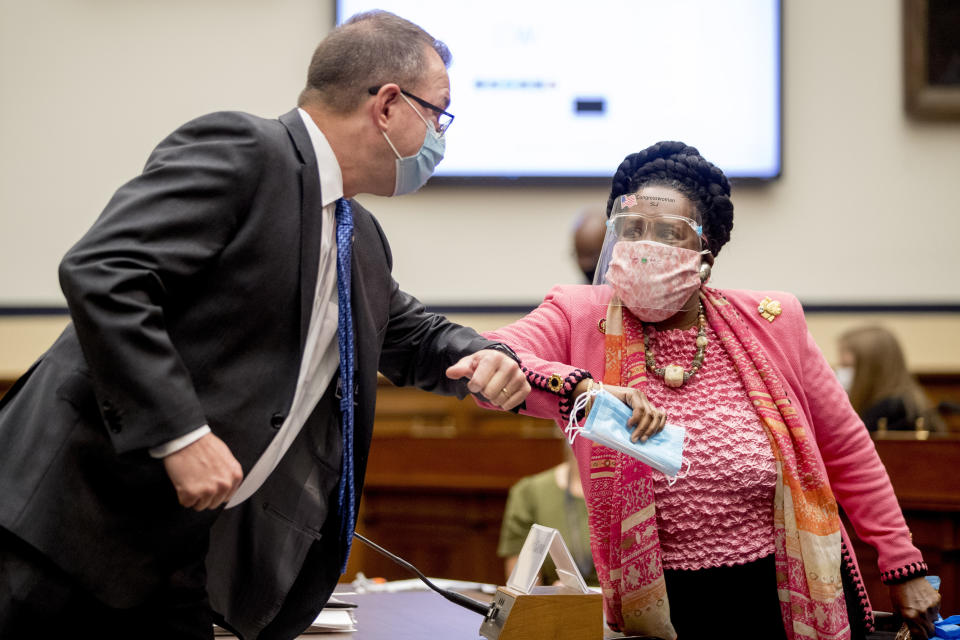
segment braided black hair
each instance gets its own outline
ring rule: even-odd
[[[728,180],[720,169],[702,157],[697,149],[681,142],[663,141],[626,157],[619,166],[614,176],[606,211],[609,218],[615,199],[619,196],[636,192],[645,186],[657,185],[676,189],[691,201],[701,215],[707,247],[715,257],[729,238],[733,223],[733,207]]]

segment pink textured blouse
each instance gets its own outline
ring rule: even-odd
[[[669,423],[686,428],[683,468],[674,483],[660,472],[653,472],[658,527],[664,568],[690,570],[747,563],[774,553],[773,526],[773,509],[776,474],[771,448],[756,411],[749,402],[741,379],[712,329],[708,326],[706,356],[699,372],[678,389],[666,387],[660,378],[648,375],[648,381],[642,390],[653,404],[666,411]],[[648,327],[649,342],[658,367],[675,363],[688,369],[696,351],[696,328],[658,332]]]

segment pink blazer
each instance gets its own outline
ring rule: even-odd
[[[887,475],[868,432],[850,404],[847,395],[808,331],[800,302],[790,293],[726,290],[721,293],[739,312],[779,373],[792,404],[803,411],[819,456],[819,461],[833,491],[860,539],[874,547],[879,555],[879,566],[884,582],[897,581],[927,572],[920,551],[914,546]],[[526,400],[525,414],[556,420],[561,427],[566,426],[569,408],[562,389],[557,393],[549,389],[562,379],[569,390],[579,378],[576,368],[591,373],[594,378],[602,380],[604,368],[604,337],[598,322],[604,318],[611,293],[610,288],[581,285],[555,286],[537,309],[513,324],[484,335],[511,346],[520,357],[533,390]],[[589,442],[581,438],[574,443],[585,491],[589,496]],[[762,317],[756,307],[765,296],[781,302],[782,312],[772,323]],[[843,533],[849,564],[858,583],[859,573],[846,532]],[[864,593],[860,594],[865,605],[869,607]]]

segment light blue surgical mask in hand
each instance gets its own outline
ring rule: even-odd
[[[436,167],[443,158],[445,151],[445,137],[437,132],[434,126],[424,118],[420,111],[416,109],[407,97],[401,94],[401,96],[417,114],[426,126],[424,141],[416,154],[411,156],[402,157],[385,132],[381,132],[396,155],[396,175],[394,196],[409,194],[416,191],[424,185],[434,172]]]
[[[579,435],[635,458],[670,477],[675,477],[680,471],[683,460],[683,451],[686,430],[682,427],[666,424],[660,432],[650,437],[644,442],[632,442],[630,438],[632,431],[626,424],[633,413],[633,409],[610,393],[602,389],[593,389],[577,398],[571,413],[571,417],[565,431],[570,443]],[[590,397],[595,399],[583,427],[576,424],[576,414],[584,408]]]

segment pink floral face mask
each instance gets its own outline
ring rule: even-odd
[[[648,322],[658,322],[666,319],[682,310],[685,304],[701,284],[699,273],[702,252],[649,241],[620,241],[614,246],[606,279],[625,306],[640,320]]]

